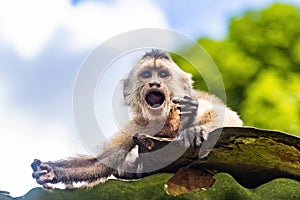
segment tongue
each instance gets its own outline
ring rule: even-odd
[[[152,92],[154,93],[149,93],[151,94],[147,95],[146,99],[150,106],[154,107],[155,108],[160,107],[164,100],[164,98],[161,93],[157,92]]]
[[[153,108],[157,108],[160,107],[160,104],[156,104],[152,105]]]

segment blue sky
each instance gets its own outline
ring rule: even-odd
[[[194,38],[201,36],[205,36],[218,39],[224,37],[226,34],[228,23],[231,17],[238,15],[249,9],[259,9],[268,5],[275,1],[269,0],[251,0],[253,1],[246,0],[242,0],[224,1],[220,0],[212,1],[198,1],[190,0],[184,1],[176,0],[171,3],[167,0],[158,0],[155,2],[159,3],[165,12],[168,22],[171,27],[188,35]]]
[[[11,0],[9,1],[0,1],[0,148],[2,158],[0,176],[0,190],[10,191],[13,196],[24,195],[30,188],[38,186],[31,177],[30,163],[36,158],[47,160],[58,159],[80,153],[87,153],[76,134],[72,110],[72,96],[74,83],[81,64],[91,51],[104,41],[117,34],[138,28],[164,28],[176,30],[194,39],[204,36],[216,39],[225,37],[230,18],[239,15],[249,9],[259,9],[272,4],[275,0],[234,0],[230,1],[180,0],[104,0],[100,1],[94,0],[54,0],[50,1],[32,0],[23,1]],[[299,0],[287,0],[282,2],[300,4]]]

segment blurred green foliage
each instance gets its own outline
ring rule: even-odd
[[[215,62],[222,76],[225,86],[227,99],[226,103],[240,114],[246,125],[269,129],[275,129],[295,134],[300,136],[300,8],[293,5],[279,4],[275,4],[270,7],[260,11],[249,11],[242,15],[231,19],[227,37],[219,42],[205,37],[198,40],[199,44],[202,45]],[[204,82],[200,75],[191,69],[187,62],[175,56],[174,60],[187,71],[193,73],[195,82]],[[185,55],[197,58],[197,55],[193,55],[193,46],[185,51]],[[206,87],[198,83],[194,87],[207,91]],[[199,57],[193,64],[202,65],[201,61]]]

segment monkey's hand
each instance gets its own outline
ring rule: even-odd
[[[50,163],[46,162],[41,162],[40,160],[36,159],[35,159],[31,165],[32,168],[34,172],[32,173],[32,177],[36,179],[36,182],[44,187],[44,188],[49,189],[54,189],[54,187],[46,183],[55,183],[57,179],[57,177],[55,173],[53,168]]]
[[[200,147],[203,142],[203,141],[207,140],[208,136],[208,132],[205,126],[197,125],[196,125],[180,130],[179,131],[177,136],[175,139],[182,143],[186,148],[193,147]]]
[[[177,104],[177,109],[181,112],[179,113],[180,117],[180,128],[178,129],[182,130],[189,127],[193,125],[197,116],[198,106],[198,100],[188,96],[184,96],[183,98],[179,98],[175,97],[172,101]]]
[[[188,96],[184,96],[183,98],[174,98],[172,102],[178,104],[177,109],[181,110],[180,111],[180,127],[176,139],[182,142],[186,148],[191,147],[189,146],[195,147],[193,146],[199,147],[202,143],[203,141],[207,139],[208,135],[207,137],[208,132],[205,126],[198,125],[196,122],[197,113],[198,109],[198,100]]]

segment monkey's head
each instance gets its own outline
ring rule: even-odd
[[[154,120],[160,117],[166,118],[168,115],[173,105],[172,100],[175,97],[182,97],[186,95],[192,96],[193,94],[191,75],[182,71],[174,62],[168,54],[160,50],[153,50],[146,53],[133,68],[130,72],[128,76],[124,81],[124,96],[126,104],[131,110],[135,117],[142,118],[146,120]]]

